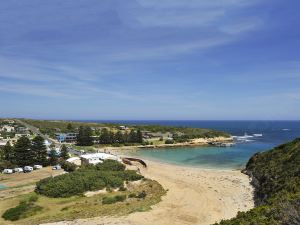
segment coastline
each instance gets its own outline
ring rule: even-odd
[[[231,137],[216,137],[214,138],[201,138],[193,139],[188,142],[170,144],[166,144],[146,145],[131,146],[111,147],[104,147],[99,149],[99,150],[110,151],[114,153],[123,154],[125,153],[121,151],[135,151],[139,149],[145,149],[150,148],[148,149],[158,148],[156,149],[165,148],[169,148],[184,147],[188,147],[207,146],[213,146],[209,144],[212,142],[219,142],[228,143],[233,142],[233,138]]]
[[[233,170],[211,169],[195,168],[171,165],[169,164],[145,160],[149,168],[140,168],[141,174],[148,178],[156,180],[167,190],[167,194],[163,197],[161,202],[151,208],[152,210],[145,212],[136,212],[123,217],[112,217],[102,218],[98,217],[87,219],[79,219],[72,221],[57,222],[50,224],[63,225],[76,225],[80,224],[87,225],[105,224],[110,225],[114,224],[137,225],[141,224],[152,225],[154,221],[159,225],[168,225],[171,223],[177,225],[185,224],[206,225],[214,223],[224,219],[235,217],[238,211],[246,211],[254,207],[253,194],[253,188],[250,182],[250,178],[239,171]]]

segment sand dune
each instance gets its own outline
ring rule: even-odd
[[[81,219],[73,221],[67,221],[54,224],[59,225],[80,225],[120,224],[137,225],[167,225],[172,224],[176,225],[191,224],[204,225],[211,224],[222,219],[232,218],[236,215],[238,211],[246,211],[252,208],[254,205],[252,197],[253,191],[249,178],[245,175],[238,171],[224,170],[215,170],[185,167],[177,166],[155,162],[147,161],[149,167],[146,169],[141,169],[142,174],[149,178],[155,179],[163,185],[168,191],[161,202],[154,206],[152,210],[147,212],[137,212],[121,218],[101,218]]]

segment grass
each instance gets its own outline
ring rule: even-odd
[[[68,198],[50,198],[39,195],[39,197],[35,204],[43,208],[44,209],[29,217],[18,220],[16,224],[32,225],[49,222],[52,222],[64,220],[71,220],[81,218],[88,218],[98,216],[113,216],[126,215],[133,212],[150,210],[152,205],[156,204],[161,201],[161,198],[166,192],[158,182],[151,180],[145,179],[138,185],[129,185],[126,191],[118,192],[120,191],[104,194],[100,194],[90,197],[76,196]],[[17,207],[18,203],[29,195],[24,195],[13,198],[7,199],[0,202],[0,212],[1,216],[7,208]],[[122,196],[126,194],[127,198],[112,204],[102,204],[104,198],[117,198],[114,196]],[[128,198],[129,195],[134,193],[137,196],[144,191],[146,195],[144,199],[140,198]],[[7,224],[14,224],[10,221],[5,221],[4,219],[0,219],[0,224],[6,225]]]

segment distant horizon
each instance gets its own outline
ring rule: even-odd
[[[50,120],[67,121],[82,121],[82,122],[86,121],[87,122],[92,121],[99,122],[97,121],[102,122],[108,121],[106,122],[121,121],[134,121],[132,122],[139,121],[141,122],[146,121],[152,122],[159,121],[208,121],[214,121],[227,122],[225,121],[232,122],[244,121],[255,122],[261,122],[259,121],[268,122],[277,122],[283,121],[281,122],[289,121],[291,122],[296,121],[300,121],[300,119],[70,119],[44,118],[38,118],[18,117],[0,117],[0,119],[21,119],[40,120],[47,120],[52,121]]]

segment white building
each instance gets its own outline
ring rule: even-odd
[[[106,153],[97,153],[93,154],[89,154],[83,155],[81,157],[81,163],[82,165],[87,164],[94,164],[101,163],[105,160],[109,159],[118,161],[122,161],[121,160],[118,156]]]
[[[72,157],[66,160],[66,161],[74,164],[80,166],[81,165],[81,161],[79,157]]]
[[[5,125],[1,127],[0,129],[1,131],[10,132],[8,133],[13,132],[15,131],[15,128],[12,126]]]

